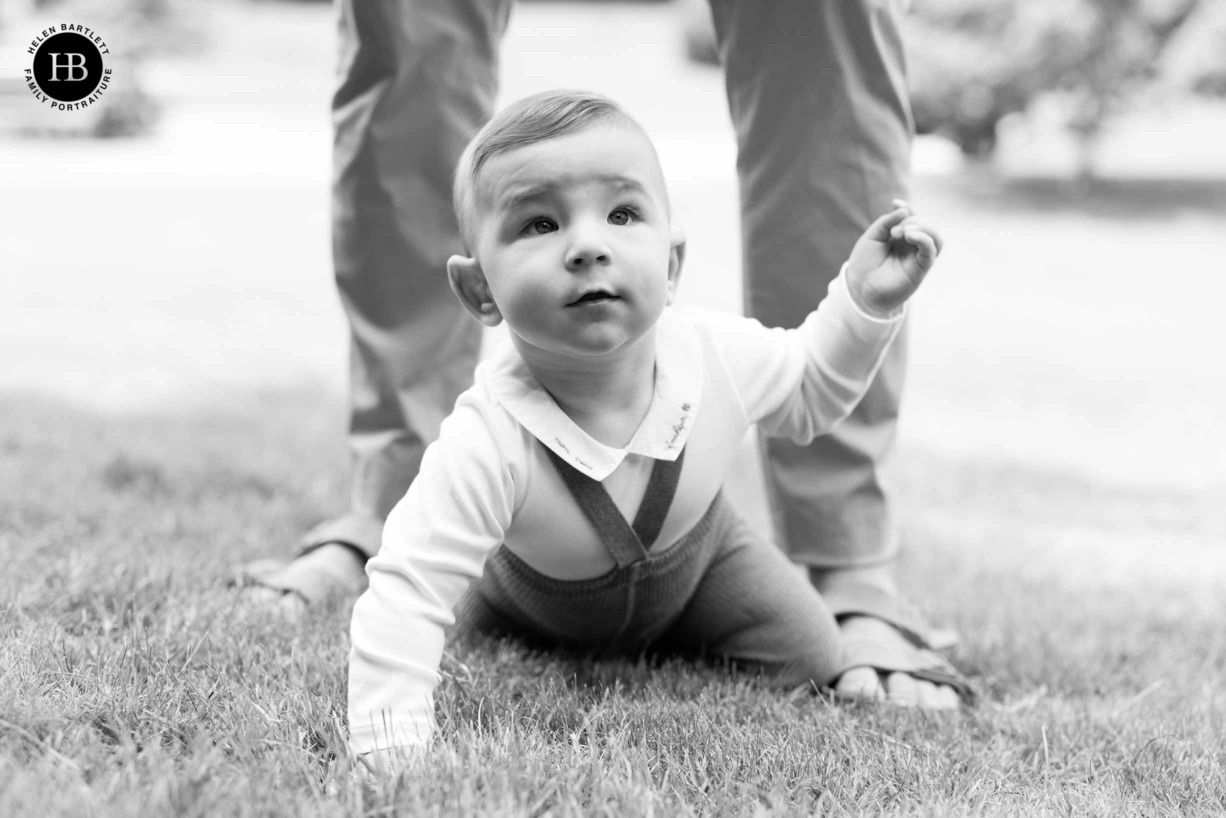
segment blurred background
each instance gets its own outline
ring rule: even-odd
[[[914,202],[946,234],[948,252],[915,303],[913,353],[898,456],[904,461],[954,460],[1036,470],[1157,496],[1169,491],[1201,500],[1177,509],[1216,507],[1226,494],[1226,331],[1220,318],[1226,283],[1226,2],[1211,0],[913,0],[907,25],[916,124]],[[340,406],[344,400],[347,334],[331,278],[328,215],[330,160],[329,100],[336,43],[328,2],[144,0],[0,2],[0,401],[48,398],[114,417],[186,413],[258,403],[269,390],[297,390]],[[503,101],[559,85],[592,88],[619,99],[654,134],[690,246],[681,301],[730,310],[741,308],[735,150],[705,2],[537,2],[518,4],[503,48]],[[115,78],[98,106],[59,113],[39,106],[24,84],[29,42],[43,27],[63,21],[87,24],[108,41]],[[1163,565],[1192,577],[1225,565],[1218,523],[1178,520],[1165,552],[1197,555]],[[1144,542],[1121,565],[1119,538],[1074,538],[1085,577],[1151,570]]]

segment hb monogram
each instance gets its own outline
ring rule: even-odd
[[[88,71],[85,64],[86,60],[85,55],[80,53],[51,53],[47,55],[51,58],[51,81],[61,81],[65,78],[69,81],[78,81],[85,80],[88,76]],[[58,71],[62,68],[66,69],[67,77],[61,78]],[[59,57],[69,58],[61,64]],[[76,75],[78,68],[81,76]]]

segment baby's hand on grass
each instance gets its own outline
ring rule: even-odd
[[[846,275],[848,287],[858,306],[870,315],[883,318],[890,317],[914,294],[940,253],[943,242],[938,232],[913,214],[911,206],[903,200],[893,200],[894,209],[876,220],[854,246],[847,265]]]

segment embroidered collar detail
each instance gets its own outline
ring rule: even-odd
[[[530,372],[509,341],[489,360],[484,374],[492,394],[514,419],[543,444],[581,472],[597,480],[603,480],[621,464],[628,453],[663,460],[674,461],[686,443],[698,413],[703,385],[703,349],[696,330],[688,320],[666,308],[657,326],[657,350],[654,394],[646,415],[631,440],[624,449],[609,447],[591,437],[563,412]]]

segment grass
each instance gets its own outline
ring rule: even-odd
[[[1220,815],[1226,812],[1226,648],[1221,625],[1226,586],[1226,509],[1220,499],[1226,382],[1220,362],[1220,235],[1226,188],[1220,178],[1112,178],[1078,189],[1049,178],[1004,179],[970,172],[916,181],[917,202],[948,232],[948,253],[921,298],[897,472],[908,551],[901,572],[913,599],[964,637],[954,656],[983,693],[980,707],[948,716],[833,704],[811,694],[778,695],[714,668],[586,662],[482,640],[453,646],[439,700],[442,740],[424,765],[369,791],[355,783],[344,757],[346,605],[318,608],[296,626],[241,606],[226,580],[242,560],[287,552],[295,535],[342,507],[347,490],[340,400],[326,391],[218,395],[218,405],[176,414],[111,416],[0,390],[0,817],[52,815],[849,815]],[[0,257],[14,262],[0,305],[9,355],[0,354],[4,382],[64,386],[100,405],[134,406],[169,382],[207,390],[237,374],[343,370],[343,339],[326,262],[326,111],[334,30],[327,5],[262,5],[218,11],[236,25],[208,27],[225,45],[205,61],[173,65],[175,129],[144,146],[4,145],[12,194]],[[699,293],[717,307],[737,304],[735,181],[701,166],[729,136],[719,75],[678,70],[668,11],[614,9],[521,4],[503,50],[507,99],[556,84],[557,65],[568,66],[568,82],[604,89],[658,126],[692,244],[683,293]],[[1211,151],[1216,132],[1162,121],[1162,156]],[[1157,485],[1202,485],[1200,492],[1131,488],[1139,474]],[[624,46],[592,50],[584,31]],[[1052,467],[1094,462],[1095,477]],[[68,218],[77,241],[56,232]]]
[[[0,815],[753,815],[938,814],[1211,815],[1226,812],[1226,650],[1217,580],[1164,581],[1157,575],[1081,571],[1054,532],[1147,542],[1184,560],[1222,540],[1226,519],[1199,496],[1118,489],[1064,475],[912,451],[897,465],[908,522],[907,585],[938,621],[958,627],[964,640],[954,656],[983,692],[981,706],[949,716],[833,703],[805,691],[783,696],[720,669],[669,662],[660,666],[531,653],[513,644],[478,639],[451,646],[439,700],[442,741],[426,761],[395,780],[364,789],[348,771],[344,735],[347,603],[315,609],[298,625],[244,607],[226,583],[234,564],[284,548],[288,537],[338,508],[346,488],[340,406],[306,390],[229,401],[228,408],[174,416],[107,418],[26,395],[0,401]]]

